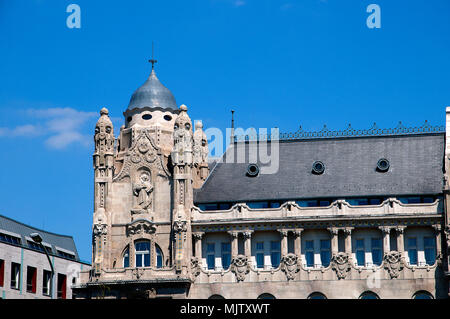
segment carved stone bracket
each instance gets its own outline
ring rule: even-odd
[[[248,274],[250,270],[250,266],[247,257],[243,255],[239,255],[234,258],[233,259],[231,263],[231,270],[236,276],[237,281],[239,282],[244,280],[246,275],[247,274]]]
[[[332,256],[331,263],[331,268],[335,271],[338,278],[339,279],[345,279],[345,276],[346,278],[348,272],[350,271],[351,267],[348,254],[341,252],[338,253]]]
[[[401,253],[396,251],[390,251],[384,255],[384,267],[388,272],[391,278],[396,278],[398,277],[400,272],[403,268],[404,267],[402,259]]]
[[[281,270],[285,273],[288,280],[292,280],[295,278],[295,274],[300,270],[298,262],[298,256],[294,254],[290,253],[282,257],[281,262]]]
[[[95,237],[108,234],[107,233],[107,225],[105,224],[94,224],[93,227],[93,234]]]
[[[186,232],[187,230],[187,222],[183,220],[176,220],[173,225],[173,230],[174,228],[175,233]]]
[[[134,268],[132,271],[133,277],[137,278],[135,279],[140,279],[140,278],[144,273],[145,269],[143,268]]]
[[[200,259],[196,257],[191,257],[191,277],[193,281],[200,273],[201,271]]]

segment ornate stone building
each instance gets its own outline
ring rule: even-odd
[[[361,131],[351,129],[335,132],[325,130],[315,133],[299,132],[274,139],[270,136],[234,138],[220,162],[208,164],[207,139],[200,122],[193,128],[185,104],[178,107],[171,92],[161,84],[153,69],[148,80],[133,93],[117,140],[107,108],[102,109],[95,130],[94,168],[95,172],[95,198],[93,222],[93,249],[92,270],[83,274],[83,283],[74,288],[77,296],[87,298],[411,298],[447,298],[449,270],[448,168],[450,157],[450,109],[447,109],[447,129],[428,125],[414,129],[401,127],[391,130],[372,129]],[[252,156],[261,153],[262,144],[276,151],[277,171],[264,173],[267,162]],[[239,154],[244,155],[245,161],[238,160]]]

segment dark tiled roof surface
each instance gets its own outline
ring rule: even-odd
[[[279,141],[279,170],[273,174],[260,174],[255,177],[247,177],[246,172],[249,164],[248,155],[249,149],[254,150],[257,146],[256,142],[236,143],[227,150],[227,152],[245,148],[246,156],[245,163],[227,163],[224,156],[223,162],[217,164],[201,189],[195,190],[194,203],[253,201],[262,200],[351,197],[368,196],[389,196],[423,194],[442,194],[444,149],[444,133],[418,135],[363,137],[305,140]],[[383,174],[375,169],[380,158],[387,158],[391,164],[389,170]],[[312,173],[312,164],[316,161],[324,162],[325,172],[319,176]],[[259,167],[263,166],[258,159]]]
[[[27,239],[24,237],[30,237],[30,233],[39,233],[44,241],[42,242],[52,245],[52,253],[57,255],[56,247],[58,247],[75,253],[75,259],[79,261],[79,258],[75,243],[72,237],[70,236],[56,234],[49,232],[30,226],[24,224],[2,215],[0,215],[0,232],[3,230],[21,235],[21,241],[23,245],[27,246]]]

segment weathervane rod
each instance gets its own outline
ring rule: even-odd
[[[158,62],[156,61],[158,60],[154,59],[154,43],[152,40],[152,57],[149,61],[152,65],[152,71],[154,68],[154,64]]]

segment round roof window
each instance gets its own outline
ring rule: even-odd
[[[169,115],[164,115],[164,119],[167,121],[171,121],[172,119],[173,118]]]
[[[390,164],[388,160],[384,158],[383,158],[379,160],[377,164],[377,170],[381,172],[387,172],[389,170]]]
[[[321,174],[323,173],[325,169],[325,165],[320,161],[315,161],[312,166],[312,169],[313,173],[317,174]]]
[[[259,172],[259,168],[257,164],[250,164],[247,168],[247,175],[252,177],[257,176]]]
[[[152,115],[150,114],[144,114],[143,116],[142,114],[142,119],[146,120],[150,120],[152,117]]]

